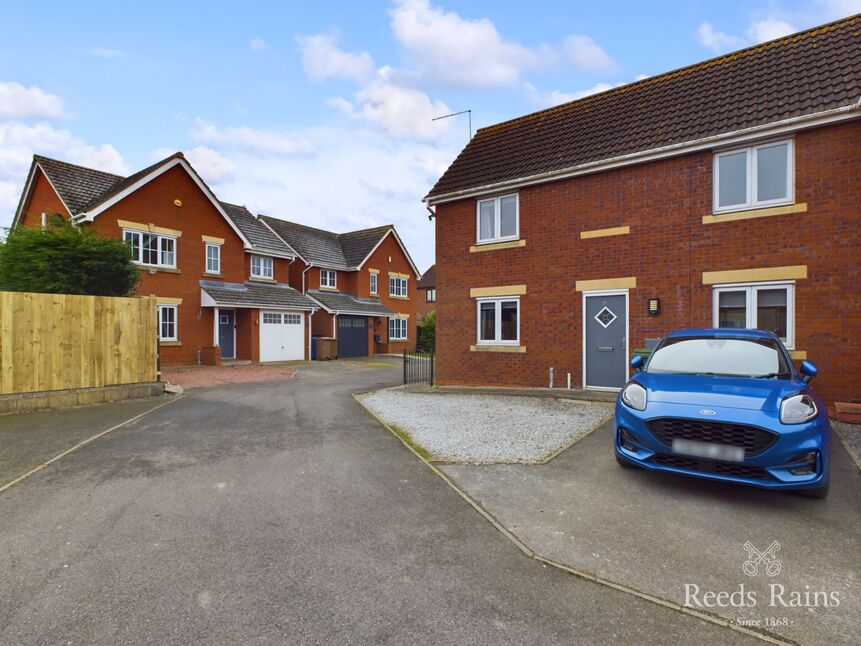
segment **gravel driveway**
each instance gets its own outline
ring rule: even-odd
[[[359,396],[361,403],[391,426],[395,427],[428,453],[432,460],[455,463],[534,463],[542,461],[591,431],[608,419],[613,411],[609,406],[571,400],[521,396],[430,394],[408,393],[398,389],[389,389]]]

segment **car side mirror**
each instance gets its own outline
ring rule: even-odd
[[[818,368],[811,361],[804,360],[800,365],[800,371],[803,376],[803,381],[808,382],[812,379],[817,376],[818,372]]]
[[[643,369],[645,362],[641,355],[636,355],[631,358],[630,364],[632,368],[633,368],[635,372],[639,372]]]

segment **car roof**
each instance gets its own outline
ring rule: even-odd
[[[669,338],[700,337],[725,338],[760,339],[777,339],[778,337],[773,333],[769,331],[753,329],[725,328],[689,328],[672,331],[665,336]]]

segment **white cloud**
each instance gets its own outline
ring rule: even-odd
[[[447,122],[433,122],[433,118],[452,112],[445,103],[431,99],[427,94],[418,89],[400,84],[397,73],[394,69],[384,66],[377,73],[374,79],[356,93],[355,102],[351,102],[341,97],[335,97],[329,100],[329,104],[347,116],[376,125],[392,136],[419,141],[432,141],[440,137],[449,127]]]
[[[63,102],[59,96],[49,93],[36,86],[27,87],[15,82],[0,82],[0,118],[7,119],[43,119],[60,118],[64,116]]]
[[[360,82],[366,80],[374,73],[374,61],[368,52],[353,53],[342,50],[338,45],[340,38],[340,32],[336,30],[324,33],[296,37],[302,59],[303,69],[312,80],[321,81],[331,78],[338,78]]]
[[[396,0],[395,6],[390,10],[392,30],[396,41],[404,49],[411,64],[435,81],[451,87],[484,89],[515,84],[521,80],[526,72],[540,67],[554,66],[561,62],[585,71],[607,71],[615,65],[607,53],[589,37],[580,35],[569,36],[558,49],[544,45],[529,47],[504,38],[490,19],[465,19],[458,14],[432,5],[429,0]]]
[[[263,39],[259,38],[252,38],[250,42],[250,46],[253,51],[263,51],[266,47],[266,43]]]
[[[259,130],[250,128],[246,126],[219,128],[201,119],[196,119],[194,128],[191,133],[192,139],[198,143],[262,154],[268,154],[282,156],[303,156],[314,153],[314,148],[310,141],[301,135],[292,132]]]
[[[119,58],[123,57],[127,54],[123,51],[115,49],[103,48],[93,48],[89,50],[89,54],[96,57],[105,58]]]
[[[798,31],[796,27],[787,21],[774,18],[766,18],[752,23],[747,30],[747,36],[752,43],[760,43],[776,39]]]
[[[720,52],[737,48],[744,46],[745,42],[743,38],[731,35],[718,31],[708,22],[704,22],[699,25],[697,32],[699,42],[704,46],[716,52]]]
[[[198,146],[184,152],[189,162],[207,183],[211,185],[216,185],[231,179],[235,176],[237,168],[235,163],[215,150],[204,146]]]
[[[573,35],[568,37],[563,41],[562,49],[565,55],[577,69],[588,71],[614,71],[617,65],[601,46],[594,42],[590,37],[582,35]]]
[[[46,122],[31,124],[12,121],[0,122],[0,226],[9,226],[21,193],[34,154],[41,154],[89,167],[121,175],[128,175],[128,169],[118,151],[109,144],[91,145],[64,129],[59,129]]]

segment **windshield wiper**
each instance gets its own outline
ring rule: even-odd
[[[791,373],[785,372],[781,372],[779,373],[771,373],[760,375],[752,375],[753,378],[767,379],[778,378],[789,378]]]

